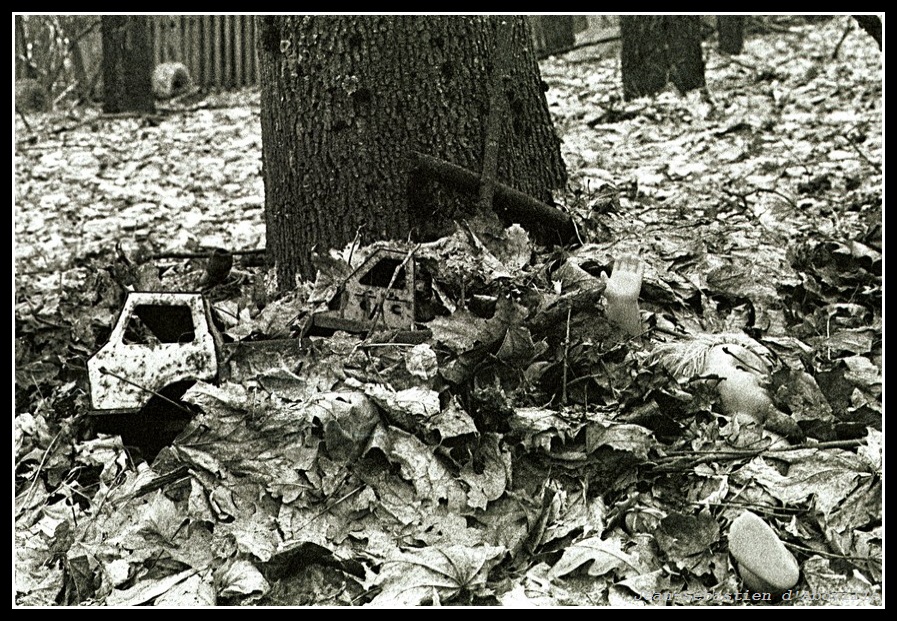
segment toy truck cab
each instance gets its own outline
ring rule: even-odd
[[[415,306],[416,280],[415,261],[403,251],[392,248],[384,247],[376,250],[353,272],[330,305],[330,310],[315,313],[312,320],[315,327],[353,332],[362,332],[370,330],[415,330],[416,310]]]
[[[96,413],[119,414],[136,412],[157,392],[178,382],[217,379],[219,371],[220,336],[213,327],[208,301],[199,293],[130,292],[107,343],[88,360],[91,407]]]

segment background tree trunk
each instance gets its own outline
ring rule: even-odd
[[[81,41],[90,31],[92,26],[95,27],[95,17],[75,16],[59,17],[66,37],[69,41],[69,49],[73,72],[76,83],[74,91],[78,101],[90,100],[91,81],[88,77],[81,48]]]
[[[530,39],[531,33],[524,17],[388,16],[344,16],[282,16],[258,18],[267,247],[282,292],[295,287],[295,275],[314,276],[309,253],[316,244],[321,251],[345,246],[360,231],[363,242],[381,239],[430,238],[446,232],[452,221],[470,216],[478,197],[414,179],[412,150],[482,173],[497,27],[510,28],[505,77],[499,81],[502,102],[497,133],[498,152],[496,180],[540,200],[551,201],[551,192],[567,180]]]
[[[704,86],[704,65],[701,48],[700,18],[696,16],[620,16],[621,45],[621,66],[624,97],[629,99],[657,93],[672,81],[682,93]]]
[[[881,20],[878,16],[872,15],[854,15],[853,17],[857,22],[876,42],[881,50],[882,48],[882,27]]]
[[[536,47],[537,57],[543,58],[554,53],[570,50],[575,45],[575,35],[574,28],[575,18],[571,15],[544,15],[542,16],[531,16],[530,21],[535,33],[534,39]]]
[[[744,16],[717,16],[717,27],[719,38],[719,47],[722,52],[728,54],[741,54],[743,47]]]
[[[104,15],[101,21],[103,53],[104,113],[131,112],[151,113],[155,111],[151,82],[153,63],[148,17],[142,16]]]
[[[15,78],[18,79],[30,78],[35,76],[27,75],[27,53],[24,28],[24,21],[21,15],[14,16],[15,40]]]
[[[656,93],[663,89],[668,81],[668,64],[665,37],[665,18],[661,16],[620,16],[619,20],[621,39],[621,69],[624,94],[626,100]]]
[[[701,36],[701,22],[699,16],[666,16],[666,37],[671,80],[682,94],[705,86],[704,62],[702,57]]]

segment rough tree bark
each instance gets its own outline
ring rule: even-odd
[[[629,99],[657,93],[671,81],[682,93],[705,86],[704,64],[702,56],[700,20],[699,16],[620,16],[621,45],[621,63],[624,98]]]
[[[495,180],[543,201],[551,201],[551,190],[565,183],[565,171],[532,48],[530,31],[524,17],[396,16],[279,16],[258,18],[267,245],[281,292],[295,287],[295,276],[313,277],[310,252],[315,245],[322,251],[345,246],[360,232],[363,242],[379,239],[431,238],[446,231],[451,222],[472,213],[478,197],[414,176],[415,151],[482,173],[497,27],[510,29],[500,91],[503,100],[496,134],[499,147]]]
[[[103,15],[101,23],[103,54],[104,112],[108,113],[131,112],[150,113],[155,111],[151,82],[153,63],[148,16]]]
[[[717,16],[717,28],[719,36],[719,46],[721,51],[727,54],[741,54],[743,47],[744,16]]]

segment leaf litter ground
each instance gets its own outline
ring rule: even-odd
[[[432,339],[415,347],[378,344],[347,335],[315,340],[304,361],[270,361],[245,370],[240,382],[195,385],[183,398],[200,413],[148,464],[127,436],[96,435],[86,419],[84,360],[106,339],[127,287],[195,288],[204,271],[200,262],[158,255],[214,247],[254,249],[265,245],[257,93],[207,99],[205,107],[151,119],[106,119],[91,110],[17,120],[15,237],[16,405],[16,604],[130,604],[409,605],[425,603],[532,605],[651,604],[664,592],[677,603],[734,604],[741,584],[727,553],[725,527],[745,508],[762,515],[799,558],[802,593],[842,593],[842,598],[791,603],[866,604],[881,600],[881,346],[882,99],[880,54],[862,32],[852,32],[831,58],[847,22],[835,20],[748,38],[744,54],[726,58],[706,44],[708,92],[620,101],[618,62],[611,51],[586,47],[540,65],[572,182],[558,200],[577,220],[583,244],[563,251],[534,248],[520,227],[486,235],[473,224],[416,251],[433,278]],[[768,389],[807,441],[773,444],[723,415],[707,382],[681,381],[656,355],[731,330],[756,338],[776,358]],[[355,248],[320,258],[319,281],[282,300],[266,299],[263,270],[241,256],[228,281],[210,290],[226,333],[236,339],[287,337],[341,276],[371,249]],[[647,335],[629,339],[603,318],[601,276],[623,254],[638,254],[646,265],[641,300]]]

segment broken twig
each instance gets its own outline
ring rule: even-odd
[[[494,185],[494,193],[495,211],[533,232],[538,233],[544,238],[568,243],[576,240],[576,229],[571,217],[559,210],[508,186],[496,181]],[[473,193],[478,191],[480,186],[480,176],[462,167],[428,155],[417,152],[411,152],[415,168],[418,173],[465,191]]]

